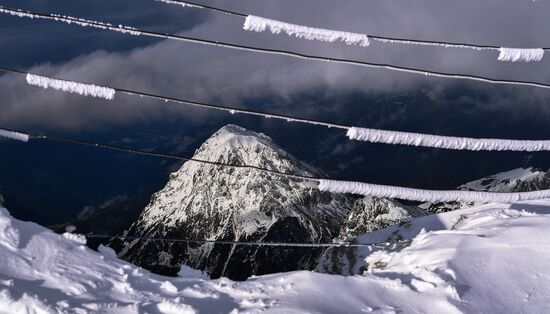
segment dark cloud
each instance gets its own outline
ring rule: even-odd
[[[31,71],[72,79],[135,89],[200,100],[226,102],[236,105],[268,95],[272,97],[270,109],[276,110],[282,106],[306,106],[292,101],[295,95],[317,89],[326,94],[338,94],[358,92],[374,95],[395,95],[409,91],[423,90],[430,94],[436,107],[439,94],[460,83],[456,81],[331,64],[169,41],[151,41],[143,38],[39,21],[26,21],[4,16],[1,20],[10,25],[1,31],[10,37],[11,48],[25,47],[23,51],[32,51],[38,61]],[[391,36],[472,42],[531,47],[543,46],[549,23],[547,14],[550,4],[542,2],[518,1],[504,4],[500,1],[464,1],[451,4],[433,0],[411,3],[388,1],[353,1],[339,6],[333,1],[286,1],[268,2],[246,1],[216,3],[260,15],[308,25]],[[201,10],[142,1],[137,4],[105,0],[94,3],[76,1],[71,4],[46,5],[39,1],[30,1],[24,8],[69,14],[168,31],[183,30],[181,34],[219,40],[381,62],[445,71],[477,74],[498,77],[548,81],[548,57],[539,63],[525,64],[502,63],[496,60],[497,53],[444,48],[408,47],[373,43],[369,48],[348,47],[344,45],[312,42],[264,33],[259,34],[242,31],[242,19],[224,15],[205,13]],[[112,102],[98,101],[29,87],[19,78],[8,75],[0,78],[0,89],[4,98],[0,122],[67,128],[92,128],[177,115],[186,121],[203,120],[207,112],[183,110],[122,96]],[[488,108],[506,108],[511,114],[520,110],[546,110],[539,104],[550,92],[531,88],[499,88],[481,83],[474,83],[475,89],[481,93],[494,94],[487,102],[479,105]],[[46,44],[54,51],[58,41],[61,47],[82,44],[82,37],[87,39],[86,51],[75,57],[73,52],[65,55],[67,59],[53,64],[41,60],[39,46]],[[392,120],[405,118],[404,108],[383,118],[381,125],[391,125]],[[35,46],[26,40],[18,40],[20,28],[31,23],[24,31],[26,37],[39,39]],[[307,108],[312,114],[318,109],[313,101]],[[18,64],[17,60],[2,58],[2,62]],[[6,5],[17,6],[17,1],[4,1]],[[99,38],[107,38],[106,46]],[[116,41],[121,41],[121,47],[116,47]]]
[[[548,97],[550,90],[463,82],[246,52],[179,42],[156,40],[44,21],[23,19],[0,15],[0,65],[27,68],[42,74],[187,98],[326,120],[352,125],[450,135],[531,139],[547,139],[550,133]],[[23,77],[3,74],[0,78],[0,125],[44,130],[64,136],[75,136],[144,149],[189,155],[216,130],[227,123],[235,123],[270,136],[286,150],[324,170],[333,178],[430,188],[451,188],[471,179],[524,165],[550,166],[549,153],[461,152],[363,143],[347,141],[343,131],[196,109],[118,94],[114,101],[99,100],[28,86]],[[514,0],[452,1],[431,0],[403,1],[326,0],[221,1],[211,3],[293,23],[390,36],[524,47],[550,46],[548,40],[550,3],[546,1]],[[314,42],[242,30],[242,19],[189,8],[181,8],[149,0],[84,0],[30,1],[0,0],[2,5],[70,15],[204,38],[346,58],[503,78],[526,79],[550,82],[550,54],[539,63],[502,63],[497,61],[497,53],[455,49],[373,44],[367,48]],[[34,141],[25,145],[2,140],[0,147],[0,186],[10,208],[21,218],[53,223],[73,217],[86,205],[96,205],[117,195],[128,195],[138,214],[151,194],[163,186],[169,172],[179,165],[160,160],[48,142]]]

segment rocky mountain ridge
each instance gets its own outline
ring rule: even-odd
[[[368,233],[385,228],[389,226],[401,223],[415,217],[422,216],[426,214],[423,210],[416,206],[403,204],[397,200],[374,197],[366,197],[358,199],[354,202],[346,220],[343,224],[338,239],[349,239],[362,234]]]
[[[173,173],[165,187],[155,194],[138,219],[123,235],[160,238],[239,241],[325,243],[335,241],[352,241],[356,236],[379,230],[392,225],[404,224],[412,218],[431,213],[449,211],[474,205],[462,203],[444,203],[422,204],[418,206],[406,205],[396,200],[372,197],[357,198],[320,192],[313,181],[289,178],[252,169],[223,167],[215,164],[203,164],[190,161]],[[119,256],[129,261],[162,274],[175,275],[182,264],[205,271],[213,278],[223,276],[239,280],[255,275],[302,269],[315,269],[319,258],[323,253],[321,249],[272,247],[251,247],[210,243],[204,244],[162,241],[133,240],[129,238],[121,241],[113,239],[110,245],[119,251]],[[196,151],[194,159],[238,165],[250,165],[282,172],[314,177],[324,177],[320,171],[298,160],[276,145],[268,136],[233,125],[227,125],[219,130]],[[519,168],[460,185],[459,189],[508,192],[550,187],[550,174],[530,168],[525,169]],[[327,254],[347,254],[342,250],[329,250]]]
[[[385,250],[398,251],[410,245],[406,236],[411,233],[411,226],[409,222],[412,215],[422,216],[422,214],[440,214],[461,209],[473,208],[482,204],[459,202],[424,203],[417,206],[406,206],[394,200],[370,198],[366,198],[356,201],[346,223],[341,230],[340,236],[345,238],[350,242],[357,242],[362,238],[369,237],[371,231],[374,239],[377,235],[386,234],[376,240],[387,244]],[[457,189],[462,190],[497,192],[523,192],[550,188],[550,170],[546,172],[532,168],[518,168],[508,171],[502,172],[460,185]],[[337,247],[327,249],[321,259],[316,271],[325,273],[340,274],[353,274],[359,271],[352,266],[361,263],[361,255],[356,248]],[[371,253],[381,248],[374,246],[368,249]],[[392,219],[388,213],[393,212],[395,213]],[[373,232],[383,228],[387,228],[380,232]],[[438,227],[434,220],[433,225]],[[362,201],[365,205],[361,206]]]
[[[340,226],[347,216],[353,201],[351,197],[320,192],[315,182],[285,177],[252,169],[232,168],[209,164],[202,164],[189,161],[170,176],[170,180],[163,189],[155,194],[139,218],[123,235],[132,236],[240,241],[283,242],[303,242],[310,243],[331,242],[338,234]],[[136,240],[119,242],[113,241],[112,245],[120,250],[119,256],[134,263],[164,274],[175,274],[182,264],[207,271],[214,278],[223,276],[235,279],[244,279],[253,275],[301,269],[313,269],[322,250],[313,248],[251,247],[216,244],[200,244]],[[194,158],[214,162],[251,165],[287,173],[318,177],[323,175],[318,170],[298,160],[273,143],[269,137],[234,125],[228,125],[219,130],[196,151]]]
[[[472,181],[468,182],[457,187],[458,190],[480,191],[491,192],[523,192],[547,189],[550,189],[550,170],[545,172],[532,167],[527,168],[518,168],[494,174]],[[440,213],[475,206],[472,202],[443,202],[439,203],[429,203],[421,204],[419,207],[431,213]]]

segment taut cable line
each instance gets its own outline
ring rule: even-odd
[[[252,52],[284,56],[306,60],[328,62],[338,64],[342,64],[379,69],[383,69],[405,73],[422,75],[440,78],[449,78],[463,80],[468,80],[496,84],[527,86],[548,89],[550,89],[550,84],[542,83],[533,81],[517,80],[497,79],[483,76],[443,72],[383,63],[378,63],[339,58],[328,57],[308,54],[285,50],[257,47],[232,43],[164,33],[145,30],[122,25],[114,25],[107,23],[59,15],[39,13],[16,9],[12,9],[0,6],[0,13],[4,13],[20,17],[44,19],[74,24],[85,27],[91,27],[123,33],[138,36],[145,36],[157,38],[188,42],[221,47]]]
[[[493,202],[510,203],[521,201],[550,198],[550,189],[526,192],[493,192],[450,190],[431,190],[357,182],[350,181],[332,180],[288,173],[251,165],[239,165],[216,162],[200,159],[183,157],[176,155],[164,153],[157,153],[134,149],[117,145],[105,144],[72,138],[50,136],[43,134],[33,134],[7,128],[0,127],[0,136],[26,142],[33,139],[42,139],[76,144],[142,155],[166,158],[234,168],[258,170],[263,172],[295,179],[308,180],[317,183],[317,187],[320,191],[333,193],[350,194],[400,199],[423,202],[451,202],[456,201],[479,202]]]
[[[44,76],[0,66],[0,71],[18,74],[25,74],[28,84],[45,88],[50,88],[67,92],[112,100],[117,91],[130,95],[143,97],[186,105],[210,109],[222,110],[233,114],[238,113],[261,117],[268,119],[272,118],[287,121],[327,127],[332,128],[343,129],[347,131],[347,137],[351,140],[398,145],[404,145],[459,150],[486,151],[550,151],[550,140],[527,140],[460,137],[376,129],[344,125],[316,120],[258,111],[250,109],[243,109],[194,101],[179,99],[119,88],[101,86]]]

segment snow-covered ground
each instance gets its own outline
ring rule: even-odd
[[[266,311],[270,312],[353,313],[375,312],[380,313],[545,313],[550,305],[550,244],[550,199],[513,204],[492,204],[431,216],[417,218],[405,225],[392,227],[360,237],[360,241],[386,241],[392,234],[412,241],[399,250],[366,247],[355,253],[354,276],[332,275],[302,271],[255,277],[245,282],[233,282],[227,279],[207,280],[200,273],[189,269],[182,270],[182,279],[158,276],[116,258],[110,249],[101,248],[99,253],[85,247],[83,238],[72,234],[58,235],[36,224],[16,220],[4,209],[0,209],[0,313],[229,313]]]

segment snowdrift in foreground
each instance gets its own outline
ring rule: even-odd
[[[507,205],[490,205],[412,220],[407,226],[393,227],[360,237],[359,241],[372,242],[384,241],[397,232],[404,238],[413,240],[400,250],[388,248],[365,248],[355,252],[356,262],[352,268],[357,275],[348,277],[301,271],[252,278],[245,282],[234,282],[226,279],[206,280],[201,275],[187,269],[180,273],[187,278],[170,278],[155,275],[118,259],[110,249],[101,246],[100,253],[85,248],[82,236],[57,235],[38,225],[13,219],[5,209],[0,211],[0,310],[12,313],[163,313],[256,312],[264,309],[269,312],[352,313],[376,312],[381,313],[458,313],[462,312],[541,313],[550,302],[550,269],[546,266],[550,255],[547,243],[550,233],[550,200]]]
[[[479,191],[451,190],[428,190],[412,188],[382,185],[359,182],[320,179],[318,188],[321,191],[333,193],[348,193],[369,196],[388,198],[394,198],[413,201],[428,202],[480,202],[484,203],[493,202],[512,202],[550,198],[550,189],[524,192],[511,192],[503,193]]]

